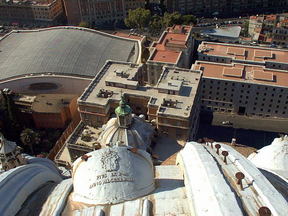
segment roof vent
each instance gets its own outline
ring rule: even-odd
[[[100,89],[100,90],[97,95],[97,97],[104,98],[112,97],[113,95],[113,91],[106,90],[104,89]]]

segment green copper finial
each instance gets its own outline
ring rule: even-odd
[[[127,106],[125,99],[123,95],[122,94],[121,99],[119,103],[119,105],[115,110],[115,112],[117,116],[125,116],[132,113],[132,110],[128,104]]]

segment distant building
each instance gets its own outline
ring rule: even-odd
[[[288,0],[271,0],[273,1],[265,0],[215,0],[208,1],[204,0],[165,0],[164,3],[170,12],[178,11],[185,14],[187,13],[196,15],[201,16],[219,16],[223,17],[234,16],[238,16],[244,14],[252,14],[277,11],[280,12],[285,12],[285,8],[286,8],[288,4]]]
[[[56,24],[61,20],[58,20],[62,17],[63,13],[63,9],[61,0],[36,0],[32,1],[24,0],[0,0],[0,22],[15,22],[21,24],[33,24],[37,23],[40,24],[45,24],[49,25]]]
[[[168,67],[164,67],[156,85],[152,86],[148,85],[144,85],[143,80],[144,66],[127,63],[108,61],[104,67],[99,72],[79,98],[78,101],[79,111],[83,122],[92,126],[100,126],[106,123],[111,116],[113,116],[115,110],[121,97],[120,91],[122,90],[128,103],[137,115],[144,114],[151,121],[155,121],[158,130],[165,132],[181,140],[186,140],[195,137],[198,125],[199,105],[198,87],[201,81],[201,72],[187,69]]]
[[[269,48],[255,46],[231,44],[225,43],[202,42],[198,48],[198,59],[201,61],[208,61],[228,64],[233,63],[248,64],[257,66],[263,66],[268,69],[284,70],[288,70],[288,61],[287,57],[288,53],[288,50],[281,49]]]
[[[82,21],[83,21],[93,26],[108,24],[114,24],[115,22],[122,21],[127,15],[129,10],[139,8],[145,6],[145,0],[136,0],[132,1],[128,0],[106,0],[102,1],[94,0],[89,1],[75,0],[64,0],[64,5],[67,18],[68,24],[73,25],[78,25]]]
[[[162,34],[158,41],[153,43],[150,49],[150,56],[146,62],[147,66],[147,78],[145,75],[145,82],[147,82],[151,85],[156,85],[159,78],[161,74],[163,66],[179,67],[184,68],[190,68],[192,61],[192,55],[195,41],[191,34],[192,26],[187,26],[175,25],[172,27],[168,27]]]
[[[202,101],[202,109],[210,111],[217,111],[257,117],[272,117],[287,118],[288,114],[287,110],[288,106],[288,76],[287,72],[288,64],[288,59],[286,58],[288,51],[284,50],[228,44],[224,44],[203,42],[199,47],[198,52],[199,60],[193,65],[192,69],[197,70],[201,70],[203,74],[201,89]]]
[[[14,97],[14,102],[18,109],[23,113],[26,118],[31,117],[36,128],[64,128],[74,117],[77,113],[77,95],[59,94],[40,94],[36,96],[16,95]]]
[[[278,14],[276,15],[269,15],[255,16],[251,16],[249,20],[249,35],[251,36],[252,40],[257,41],[261,43],[265,43],[277,45],[284,47],[287,47],[288,43],[288,15],[286,14]]]

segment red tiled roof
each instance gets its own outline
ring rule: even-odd
[[[203,74],[203,77],[206,77],[239,81],[249,81],[253,83],[276,85],[288,87],[288,73],[285,71],[276,70],[272,69],[267,69],[261,66],[257,66],[237,64],[231,64],[231,65],[216,63],[198,61],[193,65],[193,69],[198,70],[202,70]]]
[[[237,59],[245,60],[250,61],[259,61],[263,62],[266,61],[277,62],[288,63],[288,51],[286,50],[282,50],[270,48],[254,47],[250,46],[240,45],[213,43],[202,42],[202,44],[200,48],[203,47],[208,48],[202,52],[205,53],[203,54],[218,56],[222,56],[231,57]],[[237,53],[233,54],[229,51],[233,49],[234,50],[238,50]],[[238,52],[245,53],[245,56],[239,55],[237,55]]]
[[[176,64],[178,59],[181,54],[181,49],[185,49],[186,48],[186,44],[189,36],[189,32],[191,31],[191,26],[187,26],[175,25],[175,26],[167,28],[160,38],[157,43],[154,43],[153,47],[155,47],[154,55],[149,58],[153,61],[162,62],[167,62]]]

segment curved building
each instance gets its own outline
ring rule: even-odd
[[[33,30],[13,31],[5,36],[0,41],[0,88],[8,87],[15,91],[28,92],[30,93],[48,91],[66,93],[81,93],[90,81],[103,66],[107,60],[116,60],[135,63],[139,63],[141,59],[141,46],[140,42],[136,40],[123,38],[101,32],[95,30],[77,27],[54,27],[45,29]]]

